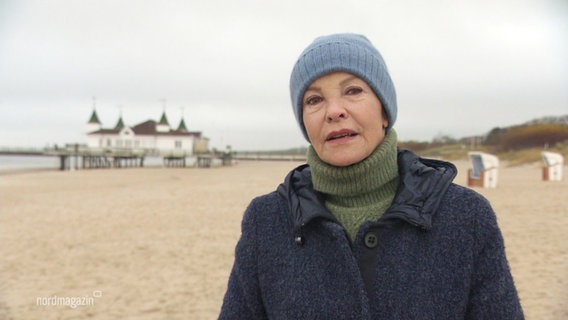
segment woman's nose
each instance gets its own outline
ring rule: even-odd
[[[329,101],[329,103],[327,107],[327,112],[326,117],[327,121],[332,122],[337,121],[348,118],[348,114],[344,104],[344,102],[339,99],[334,99]]]

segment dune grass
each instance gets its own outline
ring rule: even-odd
[[[516,166],[534,163],[542,161],[541,152],[545,150],[559,153],[567,157],[568,155],[568,141],[556,144],[555,146],[546,148],[528,148],[516,150],[503,151],[499,151],[494,148],[483,146],[473,148],[462,144],[454,144],[435,147],[422,150],[416,153],[423,157],[443,159],[448,161],[457,160],[468,160],[467,152],[472,151],[478,151],[485,152],[497,155],[501,160],[506,162],[508,166]]]

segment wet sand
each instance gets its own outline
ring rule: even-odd
[[[145,168],[90,170],[67,172],[30,172],[0,176],[0,319],[215,319],[219,310],[233,259],[233,251],[240,232],[240,222],[245,208],[253,197],[274,190],[289,170],[301,163],[294,162],[242,162],[234,166],[208,169],[186,168]],[[507,253],[527,319],[568,319],[568,185],[568,181],[542,182],[539,165],[535,165],[509,168],[502,166],[499,172],[499,184],[497,189],[475,189],[491,200],[505,238]],[[467,162],[455,162],[460,170],[456,183],[466,184]]]

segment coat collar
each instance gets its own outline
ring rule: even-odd
[[[400,179],[399,188],[391,206],[377,223],[387,223],[395,219],[400,219],[418,227],[428,230],[432,227],[432,218],[440,204],[441,200],[457,173],[457,170],[453,164],[444,161],[420,158],[410,151],[406,150],[399,150],[397,157]],[[277,190],[282,197],[287,200],[294,229],[298,230],[309,223],[319,218],[336,221],[333,215],[325,208],[323,196],[314,190],[311,178],[311,171],[308,165],[304,164],[291,171]]]

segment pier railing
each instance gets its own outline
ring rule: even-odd
[[[190,161],[198,167],[207,167],[231,165],[234,160],[249,161],[306,161],[306,154],[294,153],[264,152],[212,152],[189,154],[180,150],[171,150],[166,152],[152,149],[91,148],[83,144],[68,144],[63,147],[29,148],[0,148],[0,155],[46,156],[59,157],[59,170],[106,168],[143,167],[145,157],[161,157],[165,167],[186,167]]]
[[[70,170],[104,168],[113,168],[144,167],[145,157],[162,157],[164,166],[169,167],[186,167],[186,159],[191,157],[196,158],[196,164],[200,167],[210,167],[218,162],[224,165],[231,162],[226,160],[226,156],[223,160],[216,161],[215,156],[210,154],[200,154],[196,155],[174,150],[165,153],[161,153],[156,150],[105,148],[90,148],[85,145],[77,144],[69,144],[64,147],[42,148],[0,148],[0,155],[31,156],[38,156],[59,157],[59,170]]]
[[[275,153],[253,152],[233,152],[233,158],[237,160],[246,160],[269,161],[305,161],[307,157],[303,154],[297,154]]]

